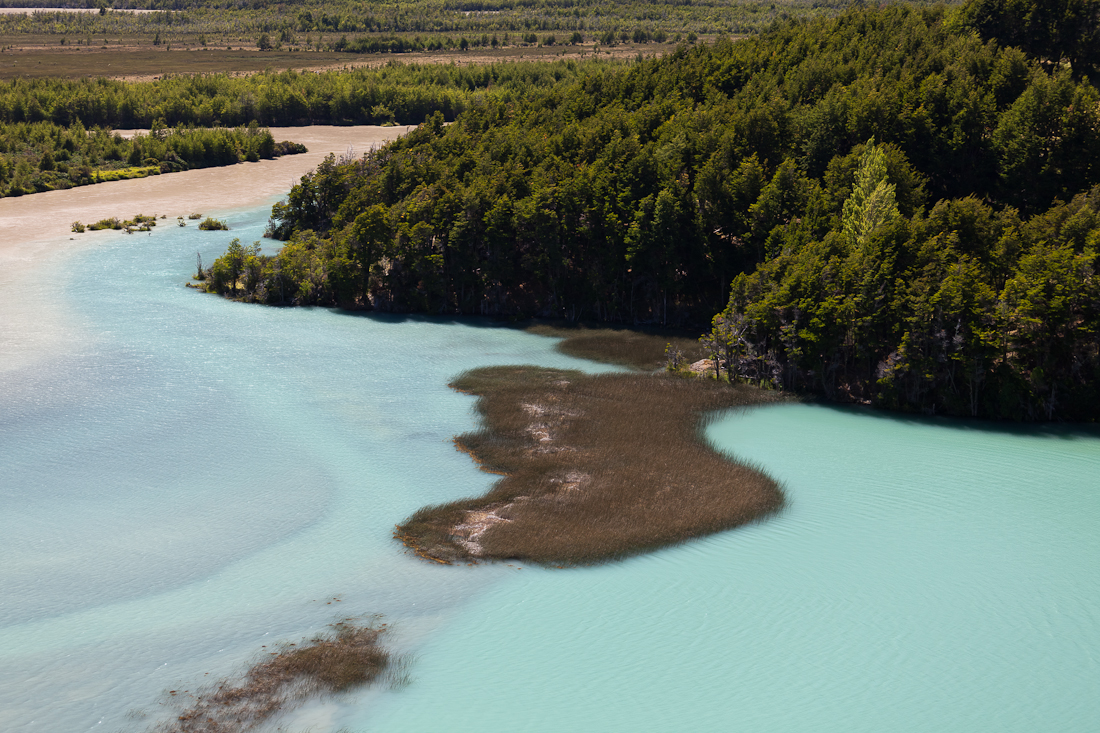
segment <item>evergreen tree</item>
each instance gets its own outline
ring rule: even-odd
[[[842,214],[842,230],[851,246],[862,248],[877,228],[900,215],[896,201],[896,185],[889,182],[885,154],[874,145],[874,138],[870,139],[861,158],[851,194],[844,204]]]

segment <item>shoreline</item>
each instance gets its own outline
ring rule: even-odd
[[[258,206],[290,191],[290,187],[331,153],[342,155],[352,148],[357,156],[373,147],[394,140],[410,130],[411,126],[384,127],[376,126],[311,126],[270,128],[274,137],[304,143],[310,152],[272,159],[96,184],[17,197],[0,198],[0,314],[0,374],[10,374],[28,368],[40,360],[71,349],[81,334],[62,304],[37,298],[20,285],[39,267],[101,243],[106,233],[92,232],[73,234],[70,230],[73,220],[88,223],[115,216],[128,219],[137,213],[175,216],[197,211],[207,214]]]
[[[307,126],[268,128],[276,139],[303,143],[309,149],[307,153],[282,156],[277,159],[184,171],[121,181],[116,181],[0,199],[0,256],[7,256],[20,245],[68,236],[71,221],[92,221],[115,215],[132,216],[134,212],[164,214],[203,209],[218,211],[259,205],[274,196],[285,193],[305,174],[313,170],[330,153],[341,155],[352,149],[356,157],[376,146],[392,141],[411,130],[414,126],[383,127],[379,126]]]

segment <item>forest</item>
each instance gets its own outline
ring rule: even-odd
[[[895,6],[854,11],[810,22],[785,21],[744,42],[723,40],[621,68],[594,68],[517,100],[479,99],[447,127],[439,113],[403,139],[355,161],[326,161],[273,209],[271,233],[289,241],[274,258],[238,244],[209,271],[208,288],[246,300],[443,313],[469,313],[684,325],[712,322],[706,338],[724,377],[912,411],[1021,419],[1096,419],[1098,410],[1100,287],[1093,272],[1100,229],[1100,103],[1089,62],[1049,46],[1045,52],[1002,44],[977,22],[979,3],[960,8]]]
[[[258,124],[277,126],[305,124],[420,124],[431,113],[440,112],[450,121],[475,100],[494,99],[509,103],[574,77],[588,68],[622,66],[622,62],[600,59],[549,62],[518,62],[471,66],[432,64],[405,64],[394,59],[380,68],[314,72],[284,71],[241,76],[229,74],[177,75],[144,82],[127,82],[105,78],[67,79],[17,79],[0,86],[0,122],[52,122],[62,126],[79,122],[87,127],[147,128],[160,119],[165,125],[230,126]]]
[[[481,66],[412,65],[394,61],[380,68],[314,73],[292,71],[241,76],[226,74],[173,76],[147,82],[125,82],[101,78],[74,80],[49,79],[17,80],[0,85],[0,195],[18,195],[104,181],[103,172],[127,169],[134,175],[228,164],[298,151],[292,142],[275,143],[269,131],[256,125],[337,124],[416,124],[436,111],[451,119],[476,100],[491,98],[509,102],[573,77],[586,68],[622,66],[622,62],[592,59],[583,61],[519,62]],[[109,129],[153,129],[153,134],[134,142],[112,134]]]
[[[15,196],[115,180],[271,158],[286,154],[305,152],[304,147],[291,141],[276,142],[268,129],[259,127],[255,122],[246,127],[209,129],[180,126],[168,129],[162,123],[154,124],[149,134],[125,138],[100,127],[88,130],[78,121],[68,127],[45,122],[0,123],[0,196]]]

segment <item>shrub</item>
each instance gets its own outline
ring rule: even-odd
[[[146,166],[134,167],[134,166],[121,169],[102,169],[94,172],[94,182],[106,182],[131,179],[134,178],[142,178],[151,175],[155,175],[161,172],[159,165],[144,165]]]
[[[284,155],[288,155],[304,153],[308,153],[308,148],[303,144],[290,141],[282,141],[275,144],[274,153],[276,157]]]
[[[199,230],[210,231],[228,230],[229,228],[225,222],[210,217],[209,216],[198,225]]]
[[[122,223],[116,216],[108,219],[102,219],[93,224],[88,226],[87,228],[93,231],[103,230],[104,229],[120,230],[124,227]]]
[[[144,227],[146,228],[156,226],[156,216],[146,216],[138,213],[134,218],[123,222],[123,226],[128,227]]]

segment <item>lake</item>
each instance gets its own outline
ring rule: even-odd
[[[278,641],[298,641],[343,618],[381,613],[394,627],[390,645],[412,658],[408,686],[361,691],[307,705],[276,722],[291,731],[556,730],[656,731],[731,728],[774,731],[1094,731],[1100,723],[1100,435],[1092,429],[1015,427],[891,416],[863,410],[791,404],[720,416],[706,428],[712,445],[763,467],[785,485],[789,507],[766,521],[629,561],[580,570],[548,570],[516,564],[445,568],[418,561],[391,538],[392,526],[423,505],[481,493],[493,482],[449,441],[476,424],[472,399],[447,389],[447,380],[470,367],[513,363],[604,370],[554,352],[554,341],[482,321],[268,308],[230,302],[184,288],[199,251],[209,264],[231,238],[260,239],[268,207],[222,212],[232,232],[202,232],[164,220],[153,235],[92,232],[73,253],[58,248],[4,283],[0,330],[0,729],[7,731],[141,731],[166,714],[165,690],[181,695],[237,670]]]

